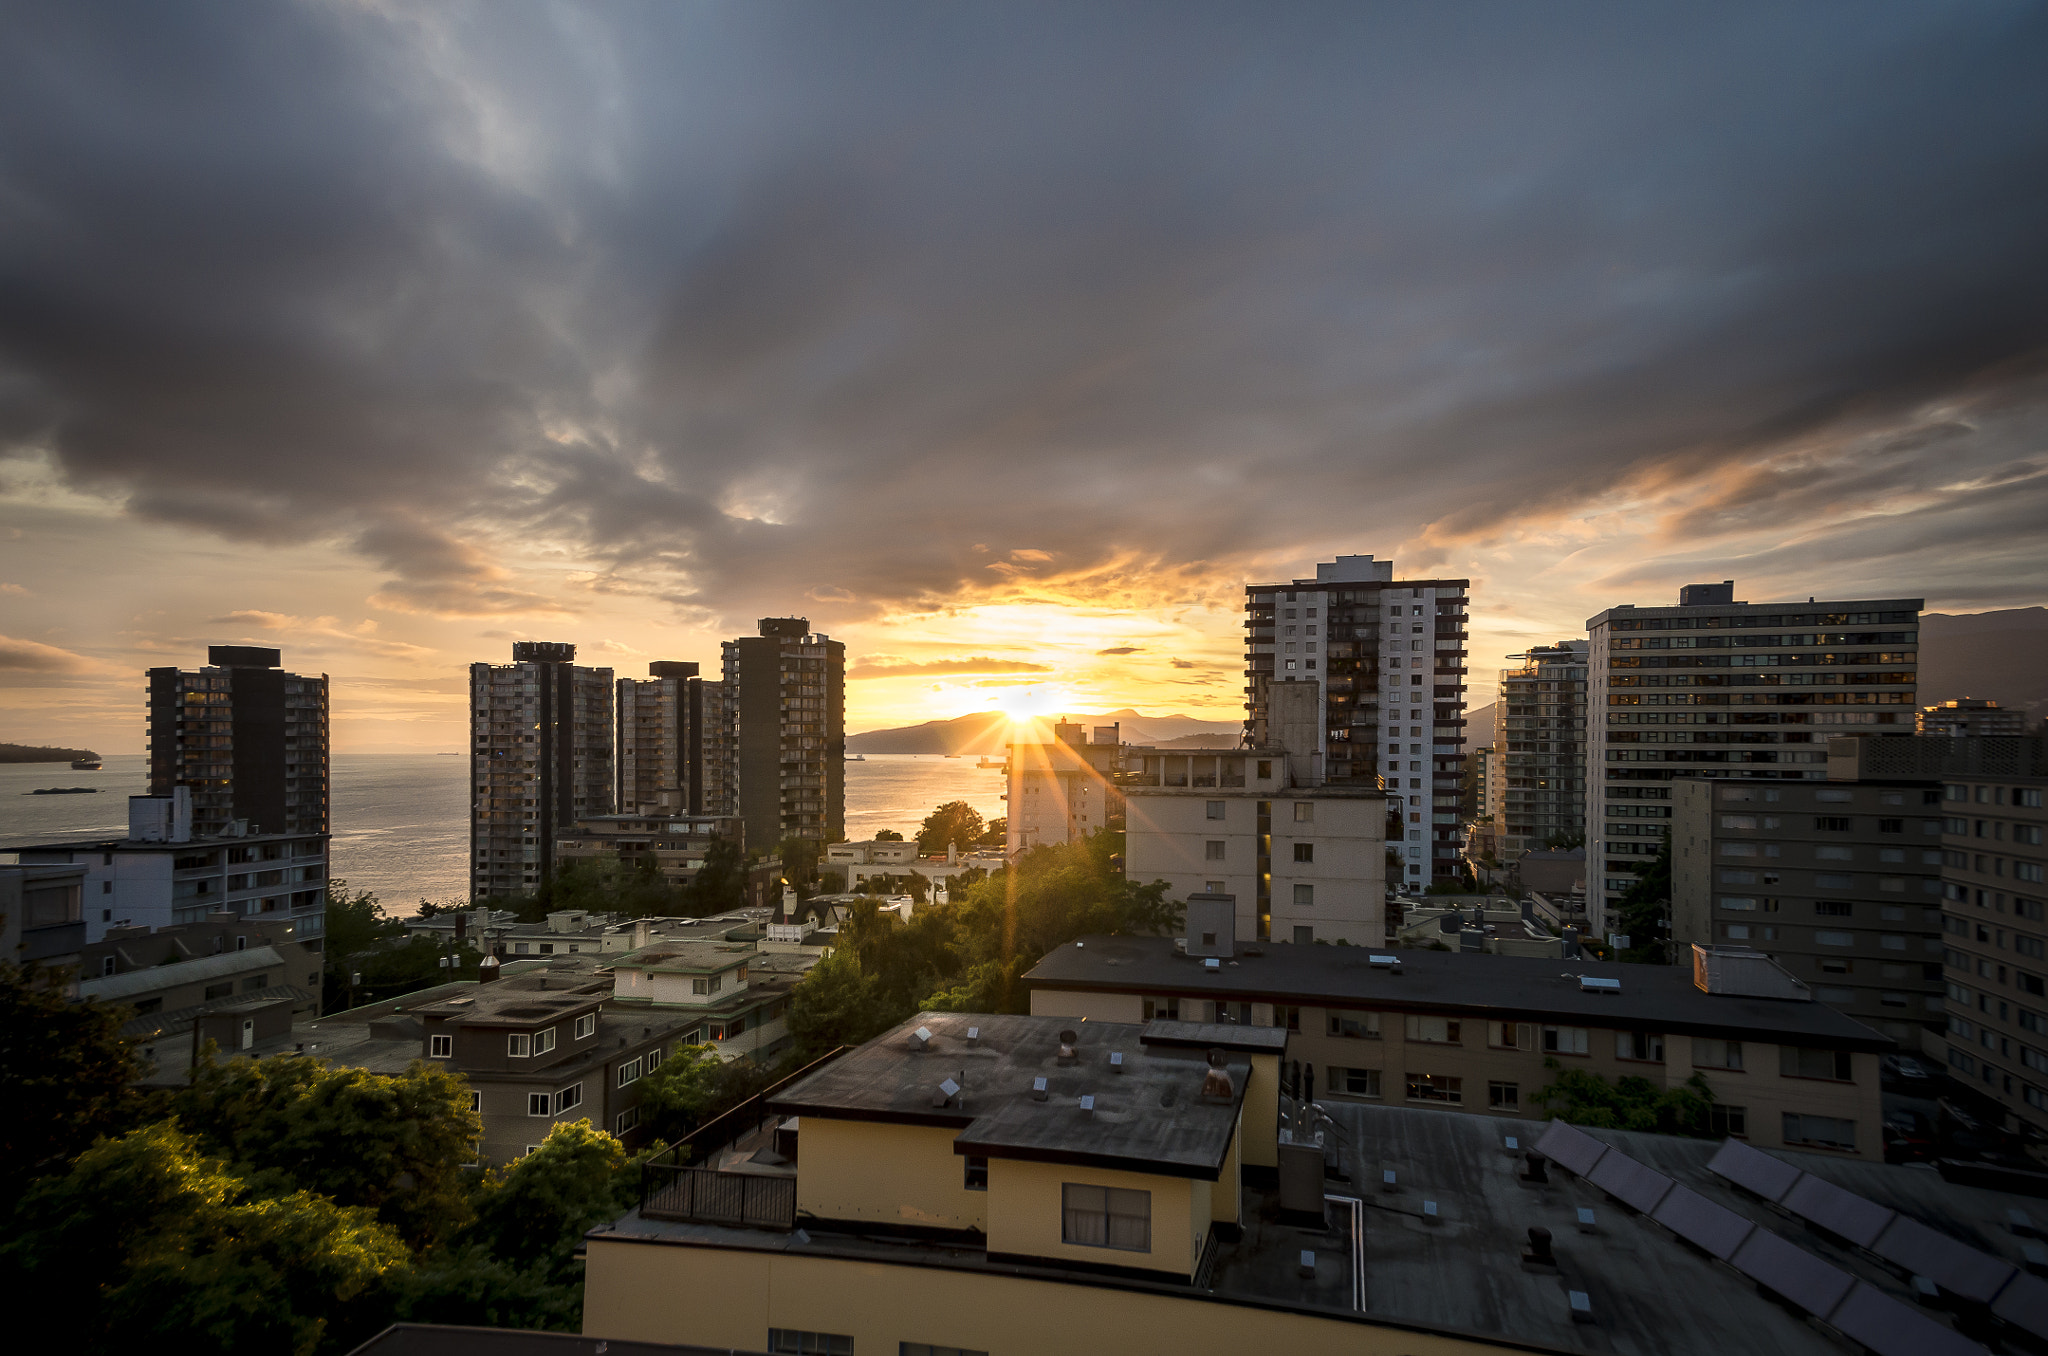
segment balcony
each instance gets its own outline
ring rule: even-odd
[[[679,1150],[671,1149],[668,1153],[643,1165],[641,1214],[645,1218],[791,1231],[795,1228],[796,1177],[728,1172],[685,1166],[673,1161]]]

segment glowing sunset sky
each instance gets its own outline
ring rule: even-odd
[[[291,667],[333,674],[337,750],[460,747],[465,667],[527,637],[576,641],[584,660],[639,675],[650,658],[717,660],[717,644],[765,615],[802,614],[849,644],[851,730],[1017,704],[1036,710],[1138,709],[1237,718],[1242,585],[1304,574],[1339,552],[1393,556],[1401,574],[1473,578],[1475,704],[1504,653],[1570,635],[1603,606],[1671,601],[1680,582],[1736,578],[1739,598],[1925,595],[1932,610],[1973,611],[2048,601],[2048,11],[2037,4],[1483,5],[774,4],[307,4],[7,7],[0,53],[0,738],[140,751],[143,667],[200,661],[209,641],[277,644]]]

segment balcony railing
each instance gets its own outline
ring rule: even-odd
[[[643,1165],[641,1214],[648,1218],[784,1230],[795,1228],[796,1180],[793,1176],[769,1176],[692,1167],[658,1158]]]

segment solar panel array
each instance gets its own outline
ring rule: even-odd
[[[1572,1126],[1553,1119],[1535,1149],[1766,1288],[1817,1317],[1879,1356],[1989,1356],[1983,1346],[1814,1254]],[[1942,1276],[1980,1291],[1992,1275],[1957,1252],[2001,1268],[1993,1313],[2036,1334],[2048,1313],[2048,1285],[1863,1198],[1732,1139],[1722,1145],[1707,1166],[1718,1175],[1843,1237],[1868,1239],[1867,1247],[1889,1260],[1888,1243],[1937,1269],[1908,1268],[1964,1295]]]
[[[1925,1277],[1960,1299],[1990,1305],[1994,1315],[2038,1337],[2048,1337],[2048,1287],[2012,1264],[1755,1149],[1730,1140],[1707,1164],[1710,1170],[1773,1201],[1799,1218],[1869,1251],[1912,1277]]]

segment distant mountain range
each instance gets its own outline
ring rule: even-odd
[[[880,753],[981,755],[1002,753],[1012,736],[1010,718],[1002,712],[980,712],[949,720],[927,722],[913,726],[868,731],[846,738],[847,753]],[[1241,722],[1208,721],[1179,715],[1147,716],[1128,708],[1105,714],[1070,717],[1091,731],[1098,726],[1118,724],[1122,742],[1179,747],[1231,747],[1242,730]],[[1050,739],[1052,720],[1034,720],[1039,739]],[[1198,744],[1195,740],[1222,741]]]
[[[1996,700],[2001,706],[2024,711],[2031,725],[2048,716],[2048,608],[2038,606],[1961,615],[1929,613],[1921,617],[1919,657],[1919,700],[1923,706],[1967,696]]]
[[[22,745],[10,743],[0,743],[0,764],[9,764],[71,762],[83,759],[98,758],[97,754],[87,750]]]

